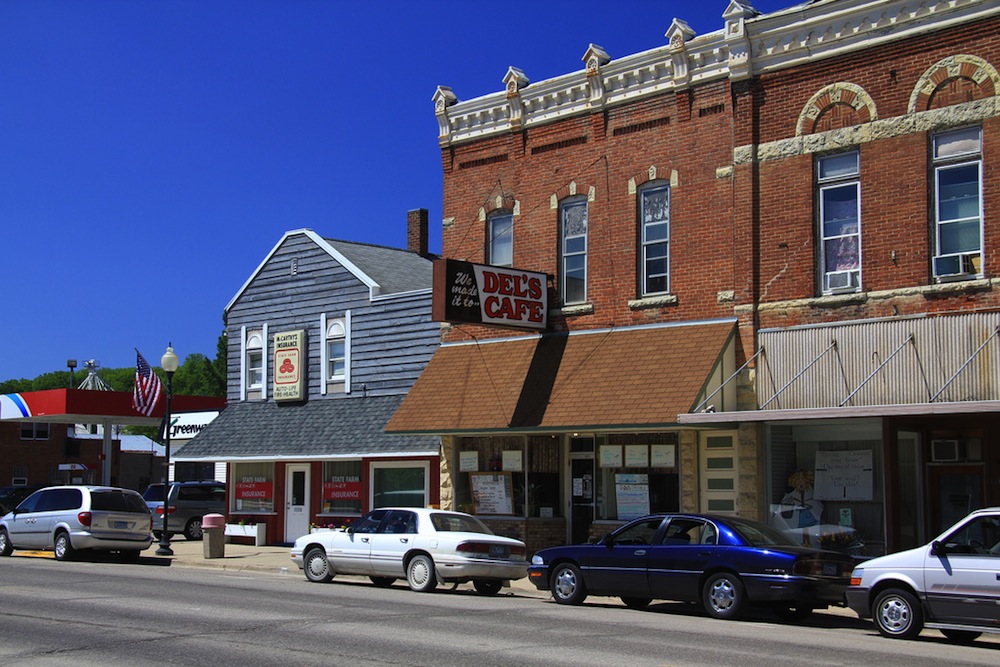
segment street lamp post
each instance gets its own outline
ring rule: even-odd
[[[77,366],[77,359],[67,359],[67,365],[70,374],[69,387],[71,389],[73,388],[74,380],[74,370]]]
[[[166,408],[164,421],[165,427],[165,458],[163,474],[163,494],[161,538],[155,555],[170,556],[174,554],[170,544],[170,537],[168,531],[169,497],[170,436],[171,411],[172,405],[172,378],[179,365],[178,356],[174,353],[171,342],[161,358],[161,367],[167,376],[166,399]]]

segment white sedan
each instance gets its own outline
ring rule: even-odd
[[[352,528],[311,533],[298,538],[291,549],[291,558],[311,582],[327,583],[337,574],[366,575],[378,586],[390,586],[398,579],[405,578],[410,588],[420,592],[432,591],[439,583],[463,583],[472,581],[476,590],[483,595],[496,595],[506,582],[526,577],[527,571],[524,542],[496,535],[477,518],[464,513],[424,508],[380,508],[367,513]]]

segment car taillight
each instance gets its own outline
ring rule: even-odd
[[[846,565],[836,561],[826,561],[818,559],[807,558],[796,561],[793,570],[793,574],[804,576],[815,576],[838,577],[847,576]]]
[[[509,549],[512,556],[519,556],[524,557],[526,553],[525,547],[521,546],[513,546]]]
[[[155,511],[157,515],[163,516],[164,510],[163,505],[157,507]],[[168,510],[168,514],[173,514],[176,510],[176,506],[171,506]]]
[[[480,557],[488,557],[490,550],[490,543],[474,542],[463,542],[456,547],[456,551],[466,555]]]
[[[80,524],[87,527],[91,526],[92,520],[92,516],[91,512],[79,512],[77,516],[78,520]]]

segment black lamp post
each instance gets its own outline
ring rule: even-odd
[[[169,482],[171,415],[172,401],[172,378],[179,365],[178,356],[173,352],[172,344],[168,344],[166,351],[161,358],[161,366],[167,377],[165,423],[165,460],[163,474],[163,494],[161,539],[155,555],[170,556],[174,554],[171,548],[168,530],[169,500]]]
[[[74,370],[77,366],[77,359],[67,359],[67,365],[70,374],[69,387],[71,389],[73,388],[74,380]]]

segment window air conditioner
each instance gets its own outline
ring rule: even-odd
[[[935,276],[939,278],[944,278],[976,274],[978,271],[975,265],[978,260],[978,253],[971,254],[958,254],[934,257],[934,266]]]
[[[856,291],[859,285],[858,272],[854,270],[848,271],[832,272],[826,274],[826,291],[833,292]]]
[[[933,462],[952,462],[960,460],[959,445],[959,440],[931,440],[931,457]]]

